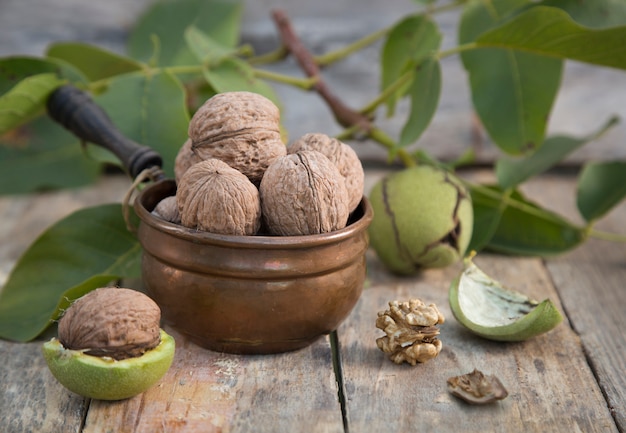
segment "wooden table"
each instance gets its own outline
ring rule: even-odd
[[[626,432],[626,245],[592,239],[571,253],[550,259],[506,257],[481,253],[476,261],[485,271],[506,284],[538,299],[551,298],[565,315],[565,321],[551,332],[523,343],[495,343],[471,335],[454,320],[447,303],[447,288],[461,266],[427,271],[414,278],[397,278],[386,272],[371,251],[368,255],[368,280],[362,296],[354,311],[335,333],[298,352],[267,356],[246,356],[217,353],[197,347],[170,328],[178,343],[174,364],[159,384],[141,395],[119,402],[90,401],[65,390],[50,374],[41,355],[41,341],[24,344],[0,341],[0,431],[5,432],[269,432],[490,432]],[[44,227],[76,208],[100,202],[120,201],[130,182],[123,177],[112,177],[86,189],[21,197],[0,197],[0,271],[6,276],[18,256]],[[448,320],[441,326],[442,352],[435,360],[415,366],[392,364],[376,346],[375,339],[382,334],[374,325],[377,312],[386,309],[388,301],[416,297],[437,304]],[[476,369],[498,376],[510,392],[505,400],[486,406],[470,406],[448,394],[445,379]],[[567,174],[550,174],[532,182],[524,188],[531,197],[575,218],[573,195],[575,178]],[[603,229],[625,233],[626,205],[622,205],[599,223]],[[381,174],[368,171],[369,185]]]

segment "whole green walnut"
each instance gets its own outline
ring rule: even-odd
[[[378,182],[373,188],[370,194],[370,199],[374,212],[374,217],[369,228],[370,242],[380,259],[392,272],[407,275],[415,274],[424,268],[444,267],[453,264],[463,257],[470,241],[473,227],[473,211],[470,195],[458,178],[451,173],[429,166],[418,166],[390,174]]]

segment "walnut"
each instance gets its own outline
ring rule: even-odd
[[[219,159],[246,175],[255,185],[259,184],[264,172],[273,160],[286,154],[286,147],[282,141],[280,133],[280,113],[278,107],[270,100],[258,94],[247,92],[226,92],[214,96],[205,102],[196,112],[190,121],[188,133],[192,142],[191,147],[194,153],[202,160],[213,158]]]
[[[178,183],[188,168],[197,163],[202,161],[203,159],[196,155],[192,148],[192,143],[191,139],[187,139],[183,145],[179,150],[175,160],[175,164],[174,168],[175,178],[176,182]]]
[[[287,236],[326,233],[345,227],[349,214],[345,184],[337,168],[321,153],[314,151],[303,151],[278,158],[269,166],[261,182],[260,191],[264,222],[270,234]]]
[[[152,214],[160,218],[175,224],[181,224],[181,217],[176,198],[175,196],[169,196],[161,200],[153,210]]]
[[[106,356],[118,360],[140,356],[147,351],[156,347],[160,341],[160,324],[161,312],[157,304],[147,296],[134,290],[122,288],[101,288],[90,292],[77,300],[69,307],[61,318],[58,325],[58,337],[61,343],[66,349],[83,350],[88,354],[101,357]]]
[[[261,207],[258,189],[251,182],[247,177],[220,160],[210,159],[196,164],[189,168],[180,180],[176,196],[183,226],[213,233],[233,235],[253,235],[258,231],[261,221]]]
[[[506,398],[508,396],[508,392],[497,377],[492,375],[487,376],[479,370],[475,369],[470,373],[460,376],[450,377],[447,381],[448,390],[451,394],[462,399],[471,404],[485,404]]]
[[[400,303],[396,301],[389,302],[389,309],[383,312],[379,312],[376,322],[376,327],[384,331],[386,336],[378,338],[376,342],[379,349],[388,354],[391,360],[398,364],[406,361],[412,365],[425,362],[437,356],[442,348],[442,343],[437,337],[440,331],[435,325],[444,323],[444,317],[437,308],[435,304],[425,305],[420,299],[413,299]]]
[[[325,134],[319,133],[309,133],[299,138],[288,147],[287,153],[295,153],[302,150],[314,150],[324,154],[331,162],[337,166],[346,183],[346,187],[349,197],[348,205],[350,213],[357,207],[362,199],[364,190],[364,171],[359,158],[354,150],[348,145],[340,141]]]

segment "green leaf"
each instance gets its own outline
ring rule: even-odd
[[[622,0],[595,0],[591,1],[571,0],[545,0],[539,4],[546,6],[550,6],[559,8],[565,11],[577,22],[585,26],[597,28],[617,26],[626,24],[626,3]]]
[[[617,117],[613,117],[597,131],[587,137],[579,138],[575,138],[564,136],[557,136],[548,138],[538,150],[526,158],[520,159],[502,158],[497,161],[495,169],[499,184],[504,190],[518,185],[536,175],[546,171],[561,161],[569,154],[583,145],[591,141],[596,139],[613,126],[620,120]]]
[[[461,58],[469,76],[473,104],[485,128],[496,145],[505,152],[511,154],[521,154],[539,148],[543,142],[550,113],[560,85],[563,64],[562,60],[509,49],[477,49],[463,52]],[[470,43],[483,32],[499,24],[518,8],[527,2],[513,0],[488,2],[470,2],[465,9],[461,20],[459,33],[460,43]]]
[[[439,100],[441,88],[441,68],[438,60],[434,58],[429,58],[420,64],[416,71],[415,75],[409,90],[411,98],[411,109],[407,120],[402,130],[398,146],[402,147],[410,144],[414,142],[420,137],[431,121],[435,113]]]
[[[16,85],[22,80],[30,76],[47,73],[53,73],[58,77],[74,83],[82,82],[86,82],[85,78],[77,69],[63,61],[55,59],[42,59],[33,57],[17,56],[13,56],[0,59],[0,95],[4,94]]]
[[[424,15],[414,15],[406,18],[397,23],[389,33],[382,50],[381,63],[381,90],[385,90],[399,79],[405,72],[414,68],[425,59],[437,52],[441,43],[442,37],[436,24],[428,17]],[[390,97],[387,102],[389,115],[393,114],[396,102],[406,93],[410,83],[401,88]]]
[[[48,49],[46,53],[48,57],[62,60],[74,66],[78,69],[91,81],[96,81],[112,77],[121,74],[141,70],[143,65],[131,59],[103,49],[95,46],[81,43],[71,42],[66,43],[56,43],[51,45]]]
[[[126,228],[120,204],[110,204],[80,210],[59,221],[44,232],[19,259],[0,295],[0,338],[18,341],[28,341],[34,339],[48,327],[70,300],[107,283],[123,277],[135,278],[140,275],[141,248],[139,242]]]
[[[480,251],[487,246],[497,229],[506,206],[505,202],[502,198],[503,191],[484,185],[470,187],[473,209],[474,221],[472,234],[472,238],[466,251]]]
[[[280,107],[280,102],[272,87],[264,81],[257,78],[254,73],[254,69],[246,62],[240,59],[234,58],[227,58],[218,65],[204,70],[204,76],[208,83],[219,93],[234,91],[247,91],[260,94],[271,100]]]
[[[577,203],[578,208],[582,216],[588,221],[596,220],[604,215],[626,197],[626,162],[622,161],[611,161],[613,162],[591,163],[586,164],[581,173],[578,180]]]
[[[157,38],[159,42],[159,50],[157,64],[162,66],[195,64],[199,64],[190,51],[185,41],[185,30],[192,25],[196,27],[224,46],[233,47],[237,45],[239,37],[242,8],[239,2],[230,2],[211,0],[180,0],[176,1],[161,1],[154,4],[137,22],[129,38],[128,52],[130,56],[143,62],[147,62],[154,57],[154,45],[153,38]]]
[[[187,138],[189,115],[186,105],[186,96],[184,88],[177,78],[166,72],[147,75],[140,73],[136,73],[121,75],[111,79],[106,92],[93,98],[105,110],[113,122],[126,136],[139,143],[150,147],[159,153],[163,159],[163,168],[167,176],[174,177],[174,162],[178,151]]]
[[[85,156],[78,139],[46,116],[41,116],[26,125],[7,134],[0,138],[0,194],[14,194],[27,193],[40,190],[83,186],[94,181],[100,172],[100,164]]]
[[[624,50],[624,36],[626,32],[626,26],[622,26],[605,29],[593,29],[585,27],[577,23],[565,12],[556,8],[541,6],[537,6],[519,15],[502,25],[483,34],[476,39],[476,46],[524,51],[533,54],[573,60],[589,63],[595,65],[626,69],[626,50]]]
[[[226,46],[218,42],[194,26],[190,26],[185,32],[185,39],[194,56],[204,64],[210,65],[214,65],[218,64],[226,58],[233,55],[237,52],[237,48]]]
[[[529,201],[519,191],[514,191],[509,195],[499,190],[500,195],[498,199],[504,202],[505,206],[497,227],[485,248],[501,253],[530,256],[551,256],[569,251],[582,243],[586,237],[586,229],[575,226],[560,216]]]
[[[57,76],[51,73],[34,75],[24,79],[8,92],[0,97],[0,135],[26,122],[45,109],[45,104],[48,97],[52,91],[63,83]]]

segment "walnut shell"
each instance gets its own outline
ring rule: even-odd
[[[175,224],[181,224],[181,217],[176,198],[176,196],[169,196],[161,200],[152,211],[152,214],[157,216],[167,221],[171,222]]]
[[[364,171],[360,159],[354,150],[348,145],[334,138],[322,133],[309,133],[301,137],[292,143],[287,150],[288,153],[295,153],[302,150],[315,150],[325,155],[332,163],[336,165],[345,181],[349,197],[348,207],[351,213],[357,207],[362,199],[364,191]]]
[[[246,176],[220,160],[210,159],[196,164],[189,168],[179,182],[176,196],[183,226],[213,233],[233,235],[253,235],[259,230],[261,222],[261,207],[258,189],[251,182]]]
[[[337,168],[321,153],[314,151],[302,151],[276,159],[268,168],[261,182],[260,191],[264,222],[269,232],[275,235],[307,235],[331,232],[345,227],[349,214],[348,205],[348,194],[342,177]]]
[[[273,160],[286,154],[286,147],[282,141],[280,133],[280,113],[278,107],[270,100],[257,93],[243,92],[227,92],[216,95],[206,101],[194,114],[189,125],[188,133],[191,140],[193,152],[202,160],[213,158],[219,159],[247,176],[255,185],[259,184],[264,172]]]
[[[196,155],[192,148],[192,143],[191,139],[187,139],[183,145],[179,150],[176,157],[175,162],[174,169],[175,179],[177,183],[178,183],[188,168],[197,163],[202,161],[203,159]]]
[[[157,304],[150,298],[144,294],[134,290],[122,288],[99,288],[78,299],[69,307],[61,318],[58,325],[58,339],[66,349],[83,350],[90,355],[113,358],[118,360],[140,356],[147,351],[156,347],[160,341],[160,325],[161,311]]]

